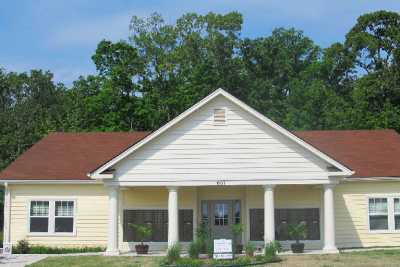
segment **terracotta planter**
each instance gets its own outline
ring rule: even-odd
[[[293,253],[302,253],[304,252],[304,248],[305,244],[303,243],[294,243],[292,244],[291,245],[291,249]]]
[[[135,245],[135,249],[137,254],[148,254],[149,246],[150,245],[138,244],[140,245]]]

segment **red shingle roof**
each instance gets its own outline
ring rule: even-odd
[[[326,154],[356,172],[352,177],[358,177],[362,178],[369,177],[400,177],[400,136],[395,130],[346,130],[342,131],[305,131],[295,132],[296,135]]]
[[[88,180],[87,173],[111,159],[149,134],[148,132],[136,132],[132,133],[124,132],[100,132],[98,133],[53,133],[44,138],[30,148],[0,173],[0,179],[43,180]]]
[[[95,169],[142,139],[150,133],[146,132],[135,132],[131,133],[111,132],[107,133],[53,133],[44,138],[24,153],[0,173],[0,179],[41,180],[88,180],[87,173]],[[354,177],[400,177],[400,136],[393,130],[353,130],[348,131],[305,131],[295,132],[296,135],[326,154],[355,171]]]

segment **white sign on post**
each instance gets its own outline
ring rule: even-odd
[[[3,245],[2,254],[7,255],[11,255],[12,253],[12,244],[10,243],[3,243]]]
[[[233,258],[232,251],[232,240],[230,239],[218,239],[214,240],[214,249],[213,258],[216,259],[231,259]]]

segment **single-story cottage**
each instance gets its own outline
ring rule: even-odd
[[[171,121],[153,132],[63,133],[52,133],[34,145],[0,173],[0,182],[5,185],[4,244],[15,244],[23,238],[31,243],[52,246],[106,246],[108,255],[133,250],[137,240],[136,233],[129,227],[129,223],[148,224],[154,230],[149,241],[151,251],[162,250],[178,242],[185,246],[192,240],[200,223],[207,224],[214,238],[231,238],[231,224],[241,223],[246,227],[241,238],[243,243],[251,241],[261,245],[272,240],[280,240],[284,245],[290,243],[287,228],[289,224],[303,222],[307,226],[306,249],[322,249],[328,252],[336,252],[338,248],[400,246],[400,136],[392,130],[304,131],[290,132],[223,90],[218,89]]]

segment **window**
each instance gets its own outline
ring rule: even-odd
[[[228,204],[226,203],[216,203],[215,206],[214,211],[214,215],[215,219],[214,220],[214,224],[218,226],[223,226],[228,225],[228,216],[229,218],[228,209]]]
[[[73,232],[74,208],[74,202],[72,201],[56,201],[55,204],[55,232],[65,232],[69,233]]]
[[[387,198],[370,198],[369,201],[369,218],[370,230],[388,230],[388,207]]]
[[[206,201],[202,201],[201,204],[201,210],[202,218],[201,216],[202,223],[207,224],[208,224],[209,217],[208,212],[208,202]]]
[[[369,227],[370,231],[391,231],[400,230],[400,197],[391,197],[382,196],[378,197],[370,197],[368,200],[368,213]]]
[[[241,221],[241,210],[240,201],[236,200],[235,202],[234,200],[234,222],[235,224],[239,224]]]
[[[66,233],[74,233],[74,201],[56,201],[44,200],[38,201],[34,200],[30,202],[30,216],[29,229],[30,233],[45,233],[49,234]]]
[[[48,232],[49,220],[49,201],[33,201],[31,202],[30,211],[30,232]]]

